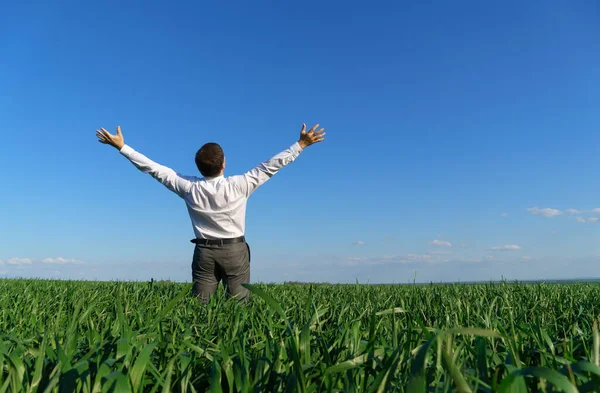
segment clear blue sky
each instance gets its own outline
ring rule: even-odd
[[[0,8],[0,118],[2,122],[0,216],[0,276],[138,280],[163,279],[190,281],[193,231],[183,202],[147,175],[143,175],[113,149],[96,142],[95,129],[102,126],[112,131],[120,124],[128,144],[158,162],[185,174],[195,175],[194,153],[204,142],[221,143],[228,159],[227,175],[239,174],[295,142],[302,122],[326,127],[327,141],[308,150],[255,193],[248,203],[247,236],[252,248],[252,281],[308,280],[338,282],[403,282],[422,281],[600,277],[599,214],[600,168],[600,5],[596,0],[520,2],[316,2],[75,2],[4,2]]]

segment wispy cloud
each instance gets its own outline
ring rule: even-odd
[[[427,252],[427,254],[432,255],[453,255],[453,253],[452,251],[434,250],[432,251]]]
[[[493,255],[486,255],[477,257],[473,256],[454,256],[449,257],[443,262],[456,263],[461,263],[478,264],[484,262],[495,262],[499,261],[497,257]]]
[[[413,265],[434,266],[452,264],[477,264],[509,262],[532,260],[537,259],[532,257],[526,257],[522,259],[517,255],[507,260],[500,258],[496,252],[501,251],[506,251],[521,250],[521,246],[509,244],[490,248],[495,252],[490,254],[477,256],[471,255],[455,255],[449,251],[432,251],[425,254],[376,255],[372,256],[361,256],[349,257],[339,263],[341,266],[350,267],[361,267],[383,265]]]
[[[587,214],[600,214],[600,208],[596,208],[589,210],[578,209],[570,208],[563,211],[557,209],[547,208],[540,209],[540,208],[535,207],[527,209],[530,212],[535,215],[538,215],[550,218],[566,213],[571,217],[569,218],[575,218],[576,221],[581,223],[590,222],[596,222],[597,220],[586,218],[576,217],[572,216],[579,216]]]
[[[521,248],[520,246],[513,244],[506,244],[508,245],[497,246],[491,247],[490,250],[495,251],[509,251],[520,250]]]
[[[569,208],[571,209],[566,209],[565,212],[569,214],[574,215],[582,214],[583,212],[584,211],[580,210]]]
[[[83,261],[75,259],[67,259],[60,257],[56,258],[47,258],[42,260],[43,263],[48,264],[83,264]]]
[[[508,213],[504,212],[502,212],[501,215],[503,217],[507,217],[508,215]]]
[[[455,257],[457,258],[452,258],[452,261],[456,262],[469,263],[479,263],[483,261],[484,259],[480,257]]]
[[[12,265],[28,265],[32,264],[33,261],[31,259],[27,258],[12,258],[7,261],[7,264]]]
[[[84,262],[80,260],[75,259],[71,259],[60,257],[55,258],[46,258],[42,260],[27,258],[12,258],[5,261],[0,260],[0,265],[30,265],[41,262],[45,264],[83,264]]]
[[[349,257],[344,265],[348,266],[369,265],[394,264],[424,263],[435,261],[435,256],[424,254],[405,254],[403,255],[384,255],[380,256],[358,257]]]
[[[524,256],[522,256],[521,259],[521,261],[539,261],[543,258],[542,257]]]
[[[440,239],[436,239],[432,241],[428,243],[428,244],[432,246],[448,248],[448,247],[452,247],[452,243],[448,241],[438,240]]]
[[[600,218],[596,217],[575,217],[575,220],[579,223],[585,224],[586,223],[596,223],[600,221]]]
[[[538,215],[549,218],[563,214],[563,212],[559,210],[551,208],[540,208],[534,207],[532,208],[528,208],[527,210],[533,214]]]

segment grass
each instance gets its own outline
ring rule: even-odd
[[[252,285],[253,299],[246,307],[224,298],[222,290],[205,308],[191,298],[189,284],[116,283],[24,280],[0,280],[0,392],[380,392],[600,392],[600,342],[595,322],[600,312],[600,284],[506,284],[387,286],[337,285]]]

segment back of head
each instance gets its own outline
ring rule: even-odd
[[[223,169],[224,159],[224,154],[222,148],[216,143],[211,142],[203,145],[196,154],[195,161],[200,173],[205,177],[214,177],[219,175]]]

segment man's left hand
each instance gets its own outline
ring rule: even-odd
[[[106,129],[102,128],[100,130],[96,130],[96,134],[99,139],[99,143],[108,144],[120,150],[122,149],[125,144],[123,135],[121,131],[120,126],[117,126],[117,134],[115,135],[110,134]]]

